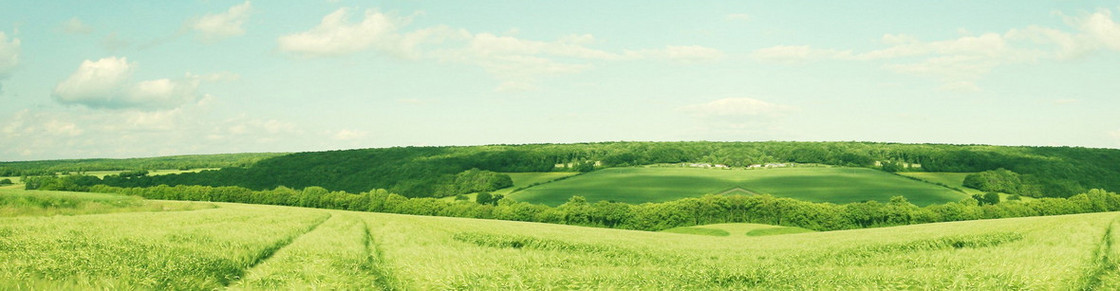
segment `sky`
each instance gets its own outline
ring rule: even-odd
[[[695,140],[726,141],[858,141],[1120,148],[1120,1],[600,1],[41,1],[7,0],[0,11],[0,161],[76,158],[114,158],[238,152],[288,152],[400,146]]]

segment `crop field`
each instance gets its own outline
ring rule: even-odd
[[[495,194],[501,194],[506,195],[513,191],[536,185],[547,183],[555,180],[572,176],[579,174],[578,172],[526,172],[522,173],[504,173],[510,176],[513,182],[513,186],[494,191]]]
[[[197,202],[161,201],[144,200],[138,197],[125,196],[112,194],[62,192],[58,191],[30,191],[19,189],[12,189],[0,188],[0,217],[28,216],[71,215],[121,212],[156,211],[176,211],[214,208],[214,204]]]
[[[917,205],[924,205],[957,201],[967,196],[951,189],[898,176],[875,170],[863,168],[829,167],[779,168],[775,169],[731,170],[667,167],[629,167],[625,168],[611,168],[595,171],[559,181],[543,184],[513,193],[511,197],[520,201],[558,206],[577,194],[591,202],[605,200],[630,203],[661,202],[710,194],[716,194],[729,190],[739,193],[771,194],[780,197],[786,197],[816,202],[846,203],[873,200],[884,202],[893,196],[900,195]]]
[[[217,208],[188,211],[148,212],[0,218],[0,289],[391,289],[414,290],[451,289],[715,289],[811,289],[815,287],[869,289],[1074,289],[1113,290],[1120,287],[1117,268],[1120,212],[943,223],[856,230],[751,236],[746,233],[775,226],[738,224],[704,226],[735,234],[723,236],[620,230],[521,222],[354,212],[288,207],[216,203]]]
[[[756,236],[801,233],[814,231],[802,228],[779,226],[763,224],[741,223],[724,223],[722,224],[714,224],[684,227],[680,227],[664,230],[661,232],[722,236],[741,235]]]

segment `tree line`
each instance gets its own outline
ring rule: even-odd
[[[565,203],[556,207],[515,201],[504,197],[495,203],[429,198],[410,198],[381,189],[354,194],[315,186],[297,189],[282,186],[267,190],[256,190],[235,186],[216,187],[192,185],[123,188],[96,184],[87,189],[94,192],[116,193],[154,199],[229,202],[307,207],[420,215],[495,219],[655,231],[676,227],[720,223],[758,223],[799,227],[822,231],[939,222],[1099,212],[1120,210],[1120,194],[1095,189],[1066,198],[1041,198],[1028,201],[1007,201],[990,204],[967,198],[957,202],[919,207],[896,195],[885,203],[874,201],[846,204],[816,203],[767,195],[711,195],[659,203],[632,204],[603,201],[590,203],[580,196],[575,196]]]
[[[1120,150],[1067,147],[1021,147],[970,145],[870,143],[864,142],[606,142],[602,143],[506,145],[440,147],[401,147],[296,153],[263,159],[249,166],[224,168],[220,170],[170,175],[106,178],[101,184],[120,187],[147,187],[161,185],[237,186],[257,190],[273,189],[280,186],[299,188],[318,186],[334,191],[357,193],[374,189],[384,189],[409,197],[435,197],[447,195],[447,187],[459,173],[473,169],[498,172],[590,171],[597,168],[684,162],[711,163],[737,167],[774,162],[814,163],[882,169],[888,171],[977,172],[1006,169],[1019,177],[1022,195],[1037,197],[1068,197],[1095,188],[1120,192]]]
[[[136,171],[170,169],[178,169],[183,170],[207,168],[247,167],[261,160],[282,155],[282,153],[243,153],[237,154],[187,155],[143,158],[113,159],[83,159],[0,162],[0,177],[9,176],[28,176],[51,175],[58,173],[80,173],[88,171],[124,171],[129,170]]]

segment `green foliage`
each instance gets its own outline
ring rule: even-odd
[[[0,179],[0,185],[10,185],[14,184],[11,179],[7,178],[3,179]]]
[[[272,157],[240,167],[222,165],[222,170],[124,179],[105,179],[104,184],[123,187],[145,187],[163,184],[179,185],[238,186],[259,190],[271,189],[281,185],[296,188],[320,186],[330,190],[356,193],[373,189],[387,189],[408,197],[434,197],[446,194],[439,189],[453,182],[455,174],[475,168],[495,172],[546,172],[561,169],[557,165],[573,164],[581,170],[662,163],[716,163],[734,167],[745,167],[752,164],[789,162],[826,164],[859,167],[875,167],[875,161],[886,161],[894,165],[921,164],[920,170],[935,172],[980,172],[1003,168],[1019,174],[1027,188],[1019,189],[1036,196],[1066,197],[1094,188],[1120,192],[1120,150],[1061,147],[1014,147],[971,145],[902,144],[851,142],[609,142],[604,143],[470,146],[466,147],[405,147],[300,153]],[[142,169],[166,168],[147,165]]]
[[[995,170],[979,172],[966,176],[963,182],[963,186],[989,192],[1001,192],[1015,194],[1024,194],[1023,182],[1019,174],[1005,169],[1001,168]]]
[[[37,176],[27,177],[23,179],[26,190],[46,190],[69,191],[88,191],[92,185],[100,184],[102,180],[97,178],[96,176],[80,175],[52,176]]]
[[[1106,211],[1120,211],[1120,194],[1099,190],[1094,190],[1068,198],[1042,198],[1029,201],[1010,201],[993,205],[982,205],[971,197],[955,202],[918,207],[902,197],[893,198],[887,203],[872,201],[846,204],[816,203],[767,195],[709,195],[658,203],[631,204],[603,201],[591,203],[581,196],[573,196],[564,204],[554,207],[500,199],[496,204],[429,198],[409,198],[382,190],[377,190],[355,194],[312,187],[300,191],[285,187],[262,191],[256,191],[242,187],[168,186],[164,185],[146,188],[124,188],[96,185],[90,191],[140,196],[149,199],[163,199],[232,202],[298,206],[376,212],[527,221],[656,231],[677,227],[721,223],[754,223],[798,227],[813,230],[833,230],[966,220],[1070,214]]]
[[[476,197],[476,201],[478,204],[491,205],[497,205],[499,201],[505,197],[501,194],[492,194],[488,192],[479,192]]]
[[[480,170],[476,168],[461,172],[455,175],[453,182],[443,187],[444,191],[435,197],[442,197],[484,191],[492,191],[513,186],[513,182],[510,176],[505,174],[490,171]]]
[[[975,194],[971,197],[976,200],[979,205],[991,205],[996,204],[1000,202],[1000,197],[999,193],[993,192],[988,192],[984,194]]]
[[[38,176],[72,172],[81,173],[89,171],[109,171],[132,170],[138,171],[154,169],[179,169],[183,170],[205,168],[246,167],[251,165],[258,161],[282,155],[281,153],[241,153],[237,154],[189,155],[142,158],[116,159],[89,159],[55,160],[10,162],[0,162],[0,176]]]

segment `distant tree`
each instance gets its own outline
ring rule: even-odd
[[[593,171],[595,166],[595,162],[593,161],[578,161],[580,162],[575,162],[573,165],[573,170],[577,171],[578,172],[588,172]]]
[[[998,193],[994,192],[988,192],[984,194],[975,194],[971,197],[977,201],[978,205],[994,205],[1000,203],[1000,197]]]
[[[492,194],[488,192],[479,192],[476,197],[476,201],[478,204],[491,205],[497,205],[498,201],[502,200],[505,196],[501,194]]]
[[[10,180],[12,179],[4,178],[6,179],[0,179],[0,185],[11,185],[14,183]]]

